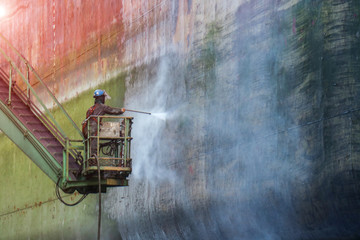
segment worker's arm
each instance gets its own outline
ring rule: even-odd
[[[125,111],[125,109],[123,108],[119,109],[121,108],[115,108],[105,105],[104,106],[104,110],[105,114],[114,115],[120,115],[124,113]]]

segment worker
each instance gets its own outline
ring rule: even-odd
[[[105,90],[98,89],[94,91],[94,93],[93,97],[95,98],[95,102],[93,106],[89,108],[86,115],[86,119],[83,123],[83,133],[86,140],[87,136],[87,122],[89,122],[89,128],[90,136],[97,136],[98,118],[95,116],[101,116],[106,114],[113,115],[120,115],[124,113],[126,109],[122,108],[115,108],[105,105],[105,100],[111,98],[106,92]],[[90,155],[91,157],[95,154],[97,153],[97,138],[90,138]]]

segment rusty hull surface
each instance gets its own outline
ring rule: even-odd
[[[134,115],[132,160],[133,172],[127,188],[111,189],[104,198],[104,218],[108,219],[107,239],[160,239],[358,239],[360,235],[360,132],[359,111],[360,4],[354,0],[311,1],[303,0],[280,1],[272,0],[208,1],[198,0],[164,1],[128,0],[82,1],[5,1],[10,11],[9,15],[0,20],[0,29],[36,68],[55,94],[62,101],[70,101],[87,89],[95,88],[112,77],[123,73],[126,85],[125,107],[156,113],[166,113],[165,121],[152,116]],[[61,223],[55,230],[49,221],[34,229],[27,228],[26,236],[52,237],[59,240],[68,233]],[[9,221],[12,212],[4,206],[0,214],[1,224],[11,230],[18,230],[14,223],[23,221],[24,216],[16,215]],[[76,232],[77,239],[85,239],[87,228],[75,224],[69,234]],[[55,222],[59,222],[74,215],[66,208]],[[36,196],[44,212],[51,206]],[[29,202],[35,197],[31,192],[25,195]],[[96,207],[95,198],[85,206]],[[3,205],[12,199],[0,198]],[[92,218],[96,219],[96,213],[90,210]],[[89,217],[84,211],[81,220]],[[28,211],[26,217],[37,215]]]

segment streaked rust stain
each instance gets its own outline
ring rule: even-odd
[[[123,5],[122,1],[113,0],[105,1],[96,1],[92,4],[88,4],[83,1],[56,1],[55,7],[50,1],[40,0],[20,9],[18,13],[7,17],[6,24],[0,24],[0,30],[11,42],[30,62],[45,81],[53,83],[49,84],[56,95],[65,93],[66,89],[58,86],[66,86],[60,81],[67,80],[66,76],[70,73],[80,71],[82,76],[77,80],[81,86],[85,84],[89,81],[87,77],[89,69],[82,66],[88,66],[97,68],[95,75],[105,76],[105,69],[109,66],[103,60],[105,54],[114,53],[122,46],[121,41],[124,29],[121,12]],[[16,9],[23,5],[23,0],[15,0],[8,4],[10,9]],[[38,81],[31,82],[36,85]],[[95,61],[97,65],[92,65]],[[28,23],[31,18],[31,24]]]

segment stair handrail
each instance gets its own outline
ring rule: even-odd
[[[84,140],[84,138],[82,132],[63,107],[50,90],[47,86],[42,80],[38,74],[31,65],[25,58],[1,33],[0,32],[0,36],[13,51],[19,56],[22,61],[29,69],[35,76],[36,78],[42,85],[46,90],[47,92],[57,105],[65,115],[72,125],[77,131],[83,140]],[[14,68],[20,75],[23,81],[24,81],[31,91],[36,97],[39,102],[50,116],[51,118],[64,136],[66,137],[65,133],[61,128],[52,115],[37,95],[33,88],[32,89],[31,84],[26,81],[25,78],[19,69],[13,64],[11,64]],[[9,62],[13,62],[10,59],[0,47],[2,53]]]
[[[62,134],[56,127],[41,111],[35,104],[30,104],[29,106],[32,111],[40,120],[47,128],[59,141],[62,145],[64,148],[65,146],[65,138]],[[13,89],[13,90],[25,104],[27,100],[26,96],[16,84]],[[4,76],[2,77],[9,78],[7,74],[4,70],[0,68],[0,74]]]
[[[66,144],[66,140],[67,138],[56,126],[53,122],[49,120],[49,119],[36,105],[31,103],[31,100],[27,98],[28,96],[16,85],[14,85],[11,91],[15,91],[13,92],[19,97],[22,102],[28,105],[32,112],[44,125],[59,142],[64,148],[67,148]],[[72,155],[72,156],[75,160],[78,153],[75,149],[71,149],[67,151]],[[6,79],[9,79],[9,77],[5,71],[1,68],[0,69],[0,75]],[[0,53],[2,49],[0,47]]]
[[[8,55],[4,52],[2,48],[0,46],[0,52],[6,59],[17,72],[18,72],[22,79],[30,90],[35,96],[38,101],[42,106],[46,112],[52,120],[56,126],[63,136],[66,136],[65,132],[62,129],[55,119],[54,117],[45,105],[41,100],[29,83],[25,80],[25,78],[18,67],[15,65]]]

